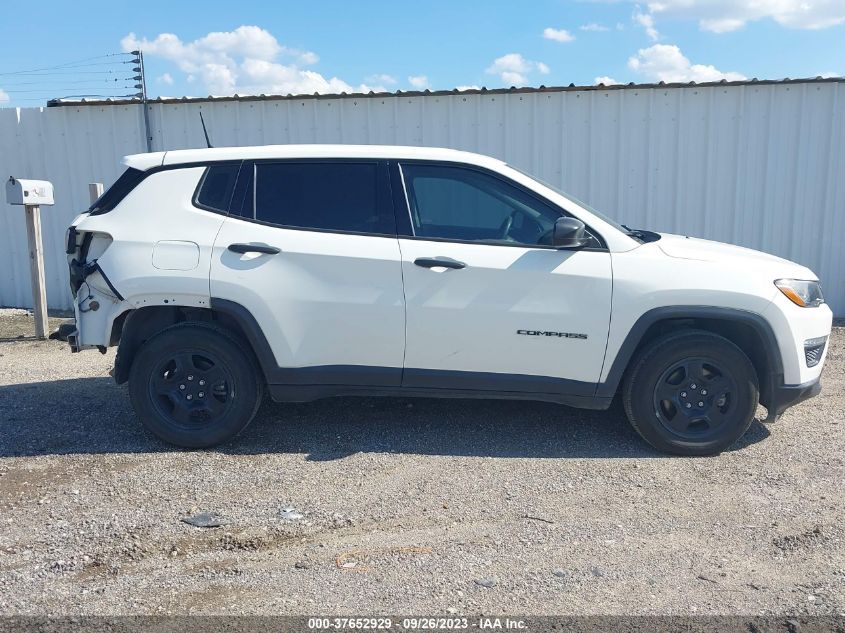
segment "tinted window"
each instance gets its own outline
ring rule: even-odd
[[[396,231],[391,205],[386,204],[388,192],[386,182],[382,182],[379,165],[375,163],[305,163],[286,162],[282,163],[259,163],[256,167],[255,202],[255,219],[283,226],[368,233],[392,234]]]
[[[92,215],[97,215],[109,212],[115,208],[126,196],[133,189],[143,180],[146,172],[132,168],[128,168],[113,184],[109,189],[94,202],[89,209]]]
[[[488,241],[534,245],[550,245],[555,220],[563,214],[552,205],[548,205],[501,179],[476,170],[458,167],[414,164],[406,164],[401,167],[407,190],[415,236],[477,241]]]
[[[238,174],[240,163],[215,165],[208,168],[205,173],[195,200],[199,206],[225,212],[228,211]]]
[[[255,218],[254,205],[254,165],[249,165],[249,175],[244,173],[248,167],[244,167],[241,174],[241,179],[246,181],[240,207],[235,205],[234,213],[239,207],[239,214],[244,217]]]

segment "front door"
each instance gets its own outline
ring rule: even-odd
[[[456,165],[407,162],[400,165],[407,207],[399,212],[410,213],[411,234],[400,238],[407,314],[404,386],[415,387],[555,393],[591,396],[600,377],[607,339],[611,305],[612,279],[610,255],[596,235],[592,245],[580,250],[557,250],[550,245],[554,221],[566,212],[493,172]]]
[[[375,161],[280,161],[245,163],[240,175],[249,179],[248,186],[240,181],[232,204],[233,212],[223,223],[215,243],[210,276],[210,297],[239,303],[254,316],[269,343],[278,366],[270,381],[279,384],[332,384],[396,386],[400,385],[405,339],[405,313],[400,259],[386,165]]]

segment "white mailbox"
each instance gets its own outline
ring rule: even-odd
[[[54,200],[53,185],[49,181],[39,180],[17,179],[11,176],[6,183],[6,197],[8,204],[15,205],[29,205],[50,206],[54,205]]]

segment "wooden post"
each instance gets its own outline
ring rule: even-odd
[[[103,183],[89,183],[88,187],[89,189],[89,194],[91,205],[103,194],[104,188]]]
[[[45,339],[47,335],[48,322],[46,292],[40,211],[40,207],[36,205],[25,205],[26,227],[30,262],[31,282],[33,297],[33,307],[35,323],[35,336],[39,339]]]

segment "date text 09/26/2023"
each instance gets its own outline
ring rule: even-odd
[[[472,620],[467,617],[407,617],[397,620],[387,617],[346,617],[324,618],[309,618],[307,622],[308,629],[315,630],[387,630],[395,628],[403,630],[462,630],[471,628],[481,630],[527,630],[527,623],[522,619],[502,617],[481,617]]]

